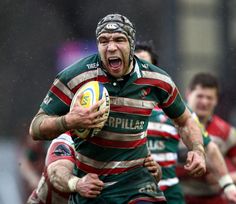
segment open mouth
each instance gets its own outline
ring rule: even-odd
[[[120,67],[122,63],[122,60],[118,57],[112,57],[108,58],[108,60],[109,66],[115,69]]]

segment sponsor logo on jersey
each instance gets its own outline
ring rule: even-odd
[[[147,64],[142,64],[142,67],[146,69],[148,69],[149,65]]]
[[[144,128],[144,124],[145,122],[141,120],[137,120],[121,118],[117,117],[109,117],[106,123],[106,127],[107,126],[115,128],[119,128],[131,130],[142,130]]]
[[[143,99],[151,92],[151,88],[145,88],[147,89],[142,89],[141,92],[141,98]]]
[[[88,64],[86,65],[88,69],[93,69],[98,68],[99,64],[97,63],[91,63],[93,64]]]
[[[44,99],[43,101],[47,106],[53,99],[47,95]]]
[[[156,192],[157,190],[157,185],[154,183],[149,183],[144,187],[139,189],[139,192],[143,193],[148,192]]]
[[[150,150],[150,151],[163,150],[165,149],[165,145],[163,141],[151,140],[150,138],[147,143],[148,147]]]
[[[54,152],[56,156],[71,156],[71,152],[68,146],[63,144],[61,144],[56,147]]]

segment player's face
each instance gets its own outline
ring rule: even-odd
[[[192,109],[198,116],[200,120],[203,119],[205,119],[213,114],[215,108],[217,104],[218,99],[217,94],[217,90],[214,88],[203,88],[202,86],[198,85],[197,85],[195,89],[188,94],[187,99],[189,105]]]
[[[101,59],[107,71],[113,76],[117,78],[118,78],[128,73],[131,69],[129,65],[130,47],[130,45],[128,39],[124,34],[120,33],[116,32],[118,33],[102,33],[98,38],[98,50],[101,57]]]
[[[151,54],[150,56],[149,52],[145,51],[138,51],[134,53],[136,54],[135,55],[139,58],[145,60],[150,63],[152,63]]]

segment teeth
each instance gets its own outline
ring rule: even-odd
[[[111,60],[116,60],[120,58],[117,57],[111,57],[107,59]]]

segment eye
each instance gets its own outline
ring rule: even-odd
[[[107,44],[108,42],[109,41],[105,38],[101,38],[98,40],[100,44]]]
[[[120,37],[116,39],[116,42],[125,42],[127,40],[125,39],[126,38]]]

